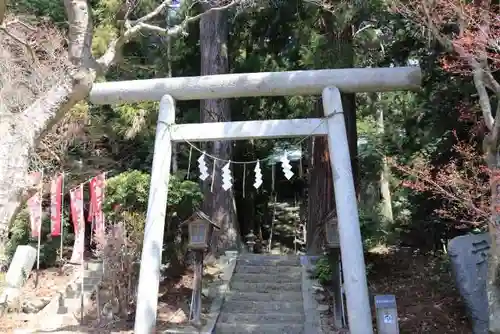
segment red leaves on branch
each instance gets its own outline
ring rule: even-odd
[[[466,1],[456,0],[415,0],[407,2],[399,2],[395,10],[408,18],[421,27],[444,48],[445,53],[439,61],[444,70],[462,75],[473,75],[479,101],[478,107],[471,108],[467,102],[459,106],[459,120],[467,122],[472,128],[472,137],[482,137],[486,131],[497,131],[488,89],[498,96],[500,87],[492,73],[500,68],[500,7],[497,1],[485,0]],[[480,155],[472,143],[457,140],[453,148],[457,157],[444,165],[436,167],[423,159],[413,166],[403,166],[393,163],[393,167],[410,177],[412,181],[402,184],[416,191],[428,193],[442,201],[442,207],[436,211],[441,217],[474,226],[486,224],[490,220],[491,210],[491,193],[490,184],[491,172],[483,162],[485,157]],[[476,108],[481,109],[482,119],[478,116]]]
[[[427,28],[431,35],[435,38],[444,46],[449,48],[452,52],[442,57],[440,63],[446,71],[463,74],[469,74],[472,70],[472,63],[487,61],[491,70],[494,71],[500,68],[500,8],[498,4],[494,4],[490,1],[475,1],[468,3],[458,0],[419,0],[399,5],[395,10],[408,17],[413,21]]]
[[[470,143],[465,141],[459,141],[452,147],[457,157],[442,166],[435,167],[429,162],[423,159],[417,159],[412,166],[398,164],[394,159],[389,159],[390,165],[410,179],[402,181],[402,186],[420,193],[425,193],[433,198],[441,201],[441,207],[435,211],[441,218],[455,222],[457,228],[482,226],[488,222],[490,215],[490,169],[483,163],[484,159],[477,152],[476,148]]]

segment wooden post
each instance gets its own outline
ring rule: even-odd
[[[335,326],[338,328],[343,328],[345,324],[343,318],[343,306],[342,287],[342,283],[340,263],[341,262],[340,255],[340,248],[330,248],[328,252],[329,261],[332,269],[332,287],[334,290],[334,303],[333,307],[334,319]]]
[[[81,250],[81,282],[80,311],[80,322],[83,326],[84,314],[84,291],[85,269],[85,264],[84,260],[85,260],[84,256],[85,250],[85,243],[84,240],[81,244],[82,249]],[[83,218],[79,223],[80,228],[80,232],[84,237],[85,235],[85,222]],[[81,184],[80,187],[84,187]]]
[[[62,175],[62,179],[61,192],[60,197],[61,195],[61,208],[60,229],[60,253],[61,269],[63,266],[63,250],[64,230],[64,190],[65,182],[64,178],[65,176],[63,171]]]
[[[345,319],[343,305],[343,298],[341,268],[341,261],[340,246],[338,228],[338,222],[335,211],[331,211],[327,216],[324,223],[325,227],[325,234],[328,251],[329,260],[332,270],[332,286],[334,290],[334,303],[333,307],[334,315],[334,322],[336,327],[341,328],[345,326]]]
[[[192,296],[192,300],[190,312],[190,323],[197,328],[201,328],[202,325],[201,320],[201,293],[202,287],[203,265],[203,250],[194,250],[194,276]]]
[[[40,213],[38,229],[37,252],[37,258],[36,263],[37,266],[35,282],[35,288],[38,288],[39,277],[40,273],[40,254],[41,240],[41,236],[43,220],[42,204],[43,200],[43,171],[41,171],[40,181],[38,189],[39,195],[39,215]]]

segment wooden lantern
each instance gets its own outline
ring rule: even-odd
[[[188,248],[194,250],[204,250],[209,247],[212,234],[214,228],[220,229],[215,223],[213,223],[207,215],[201,211],[196,211],[190,218],[183,223],[188,225]]]
[[[332,248],[339,248],[340,246],[339,234],[338,227],[338,222],[335,211],[332,210],[327,216],[325,220],[324,221],[325,227],[326,247],[331,249]]]

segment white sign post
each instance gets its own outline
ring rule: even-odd
[[[394,295],[376,295],[374,298],[376,311],[377,323],[377,333],[382,334],[399,334],[398,316],[397,312],[396,299]]]

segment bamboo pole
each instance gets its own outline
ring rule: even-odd
[[[40,257],[41,237],[42,225],[43,221],[42,216],[42,205],[43,177],[43,171],[41,171],[40,181],[39,184],[38,188],[39,202],[39,211],[40,215],[39,219],[40,219],[38,226],[38,230],[37,251],[37,268],[35,282],[35,288],[39,287],[38,286],[39,277],[40,265]]]
[[[60,231],[60,257],[61,265],[62,267],[63,259],[63,250],[64,230],[64,192],[65,180],[65,176],[64,171],[61,176],[62,176],[61,192],[60,197],[61,195],[61,208]]]

